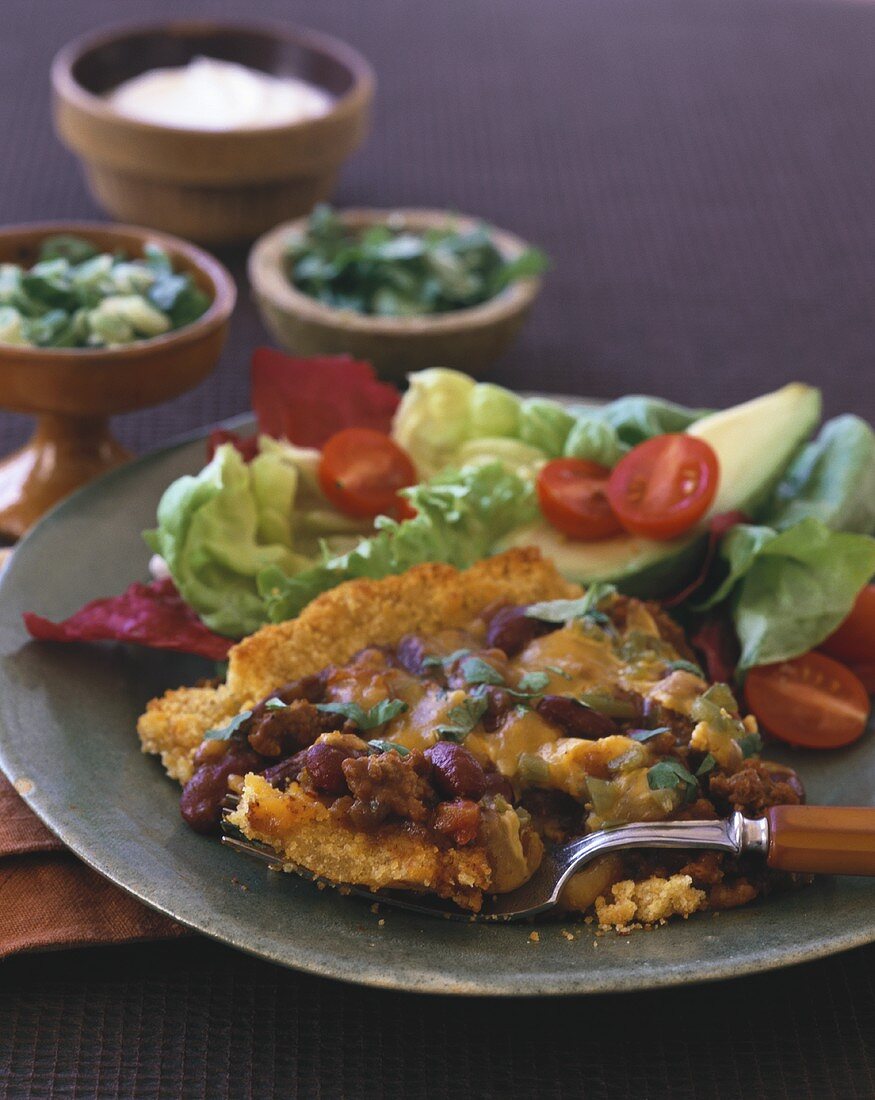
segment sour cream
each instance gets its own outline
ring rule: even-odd
[[[240,130],[292,123],[325,114],[331,107],[332,97],[320,88],[294,77],[277,77],[234,63],[198,56],[184,67],[153,69],[124,82],[107,94],[106,98],[113,108],[126,116],[143,122],[175,128],[220,131]]]

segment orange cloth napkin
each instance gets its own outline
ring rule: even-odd
[[[173,938],[189,934],[187,929],[159,913],[154,912],[77,860],[28,808],[9,781],[0,772],[0,958],[23,951]]]

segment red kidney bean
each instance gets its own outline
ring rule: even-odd
[[[514,802],[514,792],[512,784],[508,778],[497,771],[493,771],[485,773],[486,794],[494,796],[502,796],[509,802]]]
[[[440,672],[440,666],[428,667],[425,662],[429,656],[424,640],[419,636],[412,634],[407,634],[401,638],[396,648],[395,657],[398,664],[412,675],[421,676],[427,672],[432,675]]]
[[[447,797],[479,800],[486,791],[486,780],[483,768],[474,756],[462,746],[450,741],[440,741],[424,753],[432,765],[432,783]]]
[[[339,747],[317,742],[306,751],[305,765],[310,782],[313,788],[323,793],[338,796],[350,793],[342,767],[343,762],[350,757],[351,753]]]
[[[281,790],[285,790],[292,781],[297,780],[306,763],[307,749],[300,751],[265,770],[262,775],[271,785]]]
[[[560,624],[545,623],[527,616],[525,606],[506,606],[498,610],[488,624],[486,640],[488,646],[501,649],[511,658],[523,650],[534,639],[557,629]]]
[[[515,704],[512,697],[500,687],[490,685],[482,689],[482,693],[487,703],[487,708],[481,720],[484,728],[487,732],[494,732],[503,724],[508,714]]]
[[[570,697],[555,695],[545,695],[537,705],[537,713],[546,721],[562,730],[566,736],[587,739],[596,739],[618,733],[618,727],[612,719],[600,713]]]
[[[180,809],[182,817],[191,828],[200,833],[213,833],[217,831],[221,818],[221,804],[228,791],[227,784],[228,777],[233,774],[242,775],[252,771],[260,771],[264,763],[257,754],[235,742],[229,742],[229,750],[215,762],[205,764],[197,770],[185,785],[180,800]]]

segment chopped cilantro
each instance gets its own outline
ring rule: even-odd
[[[664,733],[671,733],[671,727],[663,726],[656,728],[647,730],[643,729],[631,731],[627,736],[636,741],[643,743],[651,739]]]
[[[624,719],[631,719],[635,717],[637,712],[635,705],[631,701],[617,699],[608,695],[592,692],[578,696],[578,701],[584,705],[606,716]]]
[[[717,761],[711,753],[708,753],[704,758],[696,772],[696,777],[703,777],[709,774],[717,766]]]
[[[270,697],[264,704],[265,709],[271,711],[276,711],[286,709],[288,704],[278,697]]]
[[[549,683],[549,674],[542,671],[532,671],[527,673],[519,680],[517,690],[530,694],[538,694],[542,693]]]
[[[409,756],[410,750],[404,746],[392,741],[380,739],[373,739],[368,741],[368,746],[370,754],[377,754],[392,751],[397,753],[402,757]]]
[[[736,739],[744,758],[747,758],[758,753],[762,750],[763,744],[761,736],[757,733],[751,733]]]
[[[317,704],[317,709],[322,712],[339,714],[347,718],[363,731],[368,731],[386,723],[408,709],[407,703],[399,699],[384,699],[366,711],[360,704],[353,702],[345,702]]]
[[[461,672],[466,682],[473,685],[483,684],[494,685],[504,685],[504,677],[491,665],[480,657],[470,656],[464,659],[461,664]]]
[[[449,722],[437,727],[437,731],[441,739],[461,743],[474,728],[486,712],[488,704],[486,699],[482,696],[469,695],[460,703],[450,708],[447,714]]]
[[[595,618],[599,621],[607,618],[598,611],[598,607],[601,602],[616,592],[616,586],[609,584],[597,582],[590,586],[584,595],[576,599],[563,599],[536,603],[529,606],[525,613],[527,617],[532,617],[544,622],[563,623],[582,618]]]
[[[230,720],[226,726],[208,730],[204,736],[204,740],[229,740],[252,716],[252,710],[244,710]]]
[[[648,786],[653,790],[667,789],[674,790],[681,788],[685,801],[691,801],[695,798],[698,791],[698,781],[678,760],[671,760],[662,760],[648,769],[647,776]]]

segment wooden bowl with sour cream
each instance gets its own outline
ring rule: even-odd
[[[152,226],[201,242],[215,244],[248,241],[284,219],[300,216],[329,196],[340,166],[367,135],[374,90],[374,75],[368,62],[352,48],[330,36],[290,28],[249,26],[202,21],[168,23],[98,32],[72,41],[58,52],[51,67],[56,131],[61,141],[79,157],[90,190],[98,203],[119,220]],[[256,72],[302,80],[326,92],[332,101],[324,114],[295,121],[222,130],[195,129],[142,121],[119,112],[105,97],[120,85],[151,70],[183,67],[199,56],[236,63]]]

